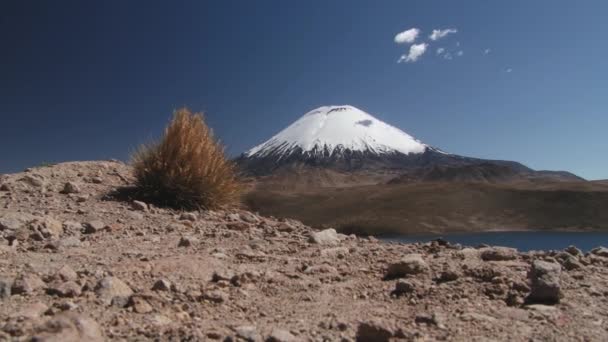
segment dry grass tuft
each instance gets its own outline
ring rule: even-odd
[[[133,165],[139,193],[147,199],[161,205],[184,209],[212,209],[232,204],[238,198],[240,186],[236,176],[235,165],[225,157],[224,148],[214,137],[212,131],[205,123],[201,113],[192,113],[188,108],[183,108],[176,111],[172,120],[167,127],[160,142],[140,147],[133,156]]]

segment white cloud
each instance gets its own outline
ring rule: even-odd
[[[399,58],[398,63],[405,62],[415,62],[425,53],[428,46],[429,45],[425,43],[421,43],[419,44],[415,44],[411,45],[409,51],[407,55],[403,55]]]
[[[446,52],[443,56],[444,59],[448,60],[452,60],[453,58],[452,59],[452,54],[450,52]]]
[[[510,73],[514,70],[511,68],[506,68],[505,71],[506,73]]]
[[[458,32],[457,29],[452,29],[445,29],[444,30],[438,29],[434,29],[429,37],[432,41],[435,41],[444,37],[450,34],[456,33]]]
[[[436,53],[438,55],[440,55],[445,52],[445,48],[439,47],[441,48],[437,48]]]
[[[483,52],[484,55],[488,55],[491,51],[491,50],[490,48],[486,48]]]
[[[412,28],[405,31],[398,33],[394,38],[395,43],[399,44],[412,43],[414,42],[420,33],[420,30],[417,28]]]
[[[463,56],[464,53],[463,50],[461,50],[457,52],[457,56]]]

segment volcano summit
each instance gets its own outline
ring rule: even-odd
[[[535,171],[517,162],[497,160],[487,160],[450,154],[422,142],[403,131],[382,121],[359,109],[348,105],[340,106],[323,106],[307,113],[265,142],[252,148],[240,156],[236,161],[248,175],[259,176],[275,174],[279,171],[326,170],[349,173],[362,171],[366,173],[373,172],[390,173],[400,177],[395,181],[400,182],[416,180],[481,181],[498,182],[534,178],[549,178],[553,180],[575,180],[579,178],[574,175],[563,172]]]

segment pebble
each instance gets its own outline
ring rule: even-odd
[[[80,193],[81,191],[79,185],[74,182],[68,182],[66,183],[65,183],[63,188],[62,193],[67,194]]]
[[[337,233],[335,229],[331,228],[320,231],[312,233],[309,240],[312,243],[323,245],[329,245],[331,246],[339,244],[340,240]]]
[[[385,278],[390,279],[405,277],[405,276],[418,274],[426,272],[428,269],[427,263],[423,260],[422,255],[418,254],[411,254],[404,257],[399,261],[391,264],[388,267]]]
[[[86,234],[91,234],[96,233],[104,229],[105,225],[103,221],[97,220],[93,220],[83,224],[84,228],[83,233]]]
[[[532,268],[528,274],[531,282],[531,291],[527,299],[527,303],[533,303],[554,304],[559,302],[561,297],[561,288],[560,284],[561,266],[557,263],[535,260],[532,265]]]

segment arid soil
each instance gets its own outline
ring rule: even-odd
[[[30,169],[23,173],[0,176],[0,340],[75,341],[131,340],[242,341],[495,341],[608,341],[608,249],[599,248],[585,254],[573,247],[563,251],[520,253],[513,249],[496,247],[465,247],[438,241],[426,244],[388,244],[372,239],[338,234],[332,229],[316,230],[296,221],[267,218],[242,210],[179,212],[128,199],[123,188],[133,184],[130,167],[118,162],[77,162]]]
[[[401,184],[382,184],[336,188],[317,188],[309,186],[307,190],[283,190],[275,188],[267,188],[265,182],[260,182],[246,194],[245,201],[250,208],[264,215],[298,219],[308,225],[334,227],[339,231],[346,233],[356,232],[363,234],[426,234],[431,233],[478,232],[490,230],[567,230],[571,231],[608,230],[608,187],[597,182],[529,182],[494,184],[479,182],[436,182],[430,181]]]

